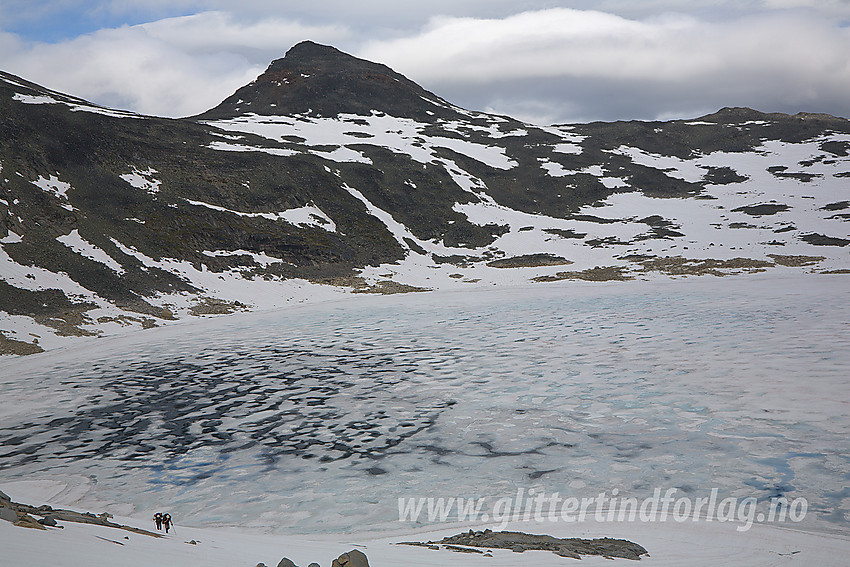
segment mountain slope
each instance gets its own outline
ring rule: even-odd
[[[823,272],[847,271],[850,239],[850,121],[825,115],[781,115],[731,108],[692,121],[599,123],[542,127],[455,107],[388,68],[306,41],[275,62],[259,78],[201,116],[174,120],[105,109],[4,73],[0,74],[0,351],[31,352],[56,343],[55,336],[97,334],[131,326],[153,326],[186,316],[267,307],[350,291],[387,292],[576,279],[624,279],[662,275],[721,274],[770,269]]]

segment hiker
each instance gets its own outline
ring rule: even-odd
[[[163,517],[162,513],[158,512],[156,512],[153,518],[156,525],[157,530],[161,530],[162,528]]]
[[[169,529],[172,525],[172,520],[170,514],[166,513],[162,516],[162,523],[165,529],[166,533],[168,533]]]

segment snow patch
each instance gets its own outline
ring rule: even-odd
[[[332,151],[319,150],[312,152],[333,161],[357,161],[366,162],[367,158],[347,145],[374,145],[407,155],[416,161],[427,164],[436,158],[435,148],[449,149],[493,167],[507,170],[518,164],[506,155],[503,148],[475,143],[465,139],[430,136],[423,133],[430,125],[405,118],[400,118],[374,112],[368,116],[343,114],[336,118],[319,118],[302,115],[290,116],[265,116],[249,114],[232,119],[206,122],[206,124],[223,130],[250,133],[273,140],[286,142],[286,137],[294,136],[304,139],[307,146],[338,146]],[[219,144],[213,149],[223,149]]]
[[[132,172],[118,176],[135,188],[146,190],[149,194],[154,194],[158,193],[161,182],[153,177],[158,171],[150,167],[145,170],[138,170],[135,166],[131,166]]]
[[[204,207],[221,212],[225,212],[248,218],[263,218],[274,221],[282,220],[290,224],[302,227],[308,226],[321,228],[329,232],[336,232],[336,226],[332,219],[325,214],[322,210],[313,203],[300,207],[272,213],[251,213],[232,210],[227,208],[195,200],[187,199],[183,199],[187,202],[192,205]]]
[[[104,301],[95,294],[75,281],[65,272],[52,272],[44,268],[20,264],[8,255],[4,248],[0,246],[0,279],[15,287],[30,291],[39,291],[47,289],[58,289],[65,293],[69,298],[90,301],[100,305],[105,305]]]
[[[170,258],[153,259],[131,246],[126,246],[112,237],[111,241],[124,253],[137,259],[147,268],[156,268],[173,274],[210,296],[227,301],[236,301],[258,309],[272,309],[296,302],[327,299],[345,295],[347,291],[337,287],[315,284],[302,279],[286,279],[255,277],[246,273],[244,267],[218,272],[211,271],[202,263],[199,270],[191,262]],[[166,305],[170,302],[183,302],[183,309],[198,298],[191,294],[160,296],[158,302]],[[259,263],[265,262],[276,263],[277,259],[263,254],[247,252]],[[229,255],[229,251],[210,251],[206,256]]]
[[[59,178],[51,174],[49,178],[39,176],[38,180],[30,182],[42,190],[53,195],[62,200],[67,200],[67,191],[72,187],[69,183],[59,180]]]
[[[250,146],[242,144],[237,144],[215,141],[207,145],[207,148],[219,151],[244,152],[261,152],[269,154],[287,157],[300,154],[299,151],[282,148],[275,148],[256,146]],[[236,140],[240,137],[234,137]]]
[[[59,104],[59,101],[49,96],[43,95],[30,95],[17,93],[13,96],[13,100],[27,104]]]
[[[102,249],[94,245],[82,238],[77,229],[73,229],[69,234],[55,238],[56,240],[81,255],[96,262],[102,263],[121,276],[126,272],[122,266]]]
[[[13,96],[13,100],[27,104],[64,104],[73,112],[83,111],[118,118],[142,118],[142,116],[128,111],[117,110],[86,104],[76,103],[57,99],[47,95],[33,95],[17,93]]]
[[[0,240],[0,244],[9,244],[21,242],[23,240],[21,236],[10,230],[7,230],[7,235]]]
[[[633,163],[661,170],[668,176],[690,182],[700,182],[706,173],[706,169],[697,162],[693,160],[686,160],[673,156],[663,156],[659,154],[654,154],[638,148],[626,146],[621,146],[610,153],[613,153],[629,157]]]
[[[559,153],[576,155],[581,154],[583,150],[582,146],[576,143],[567,142],[553,146],[553,151]]]
[[[311,203],[311,204],[302,207],[291,209],[277,213],[281,219],[298,226],[311,226],[321,228],[329,232],[336,232],[336,225],[320,208]]]
[[[270,256],[264,253],[258,253],[240,249],[231,251],[224,250],[212,251],[203,251],[202,254],[210,257],[233,256],[249,256],[257,263],[267,268],[270,264],[286,263],[284,260]]]
[[[600,182],[607,188],[612,189],[627,187],[628,183],[623,178],[617,177],[607,177],[603,166],[598,164],[588,166],[580,170],[569,170],[559,163],[550,161],[548,158],[538,158],[542,168],[552,177],[562,177],[583,174],[588,174],[600,178]]]

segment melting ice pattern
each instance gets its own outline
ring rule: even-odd
[[[848,527],[850,458],[847,369],[850,365],[850,291],[836,279],[808,277],[805,281],[752,278],[745,281],[640,283],[526,289],[371,298],[237,317],[224,322],[159,329],[146,335],[105,340],[91,360],[69,351],[7,364],[1,380],[5,398],[0,411],[0,475],[11,478],[74,474],[94,477],[96,496],[151,509],[164,500],[174,505],[184,522],[257,526],[300,531],[348,530],[390,525],[398,519],[398,496],[504,497],[525,486],[586,498],[617,487],[622,495],[648,497],[655,487],[676,487],[695,498],[718,486],[722,495],[806,497],[815,515]]]

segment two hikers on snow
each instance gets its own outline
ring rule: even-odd
[[[173,523],[170,514],[157,512],[154,516],[154,521],[156,525],[157,530],[161,530],[163,526],[167,534],[169,532],[169,528],[173,526]]]

